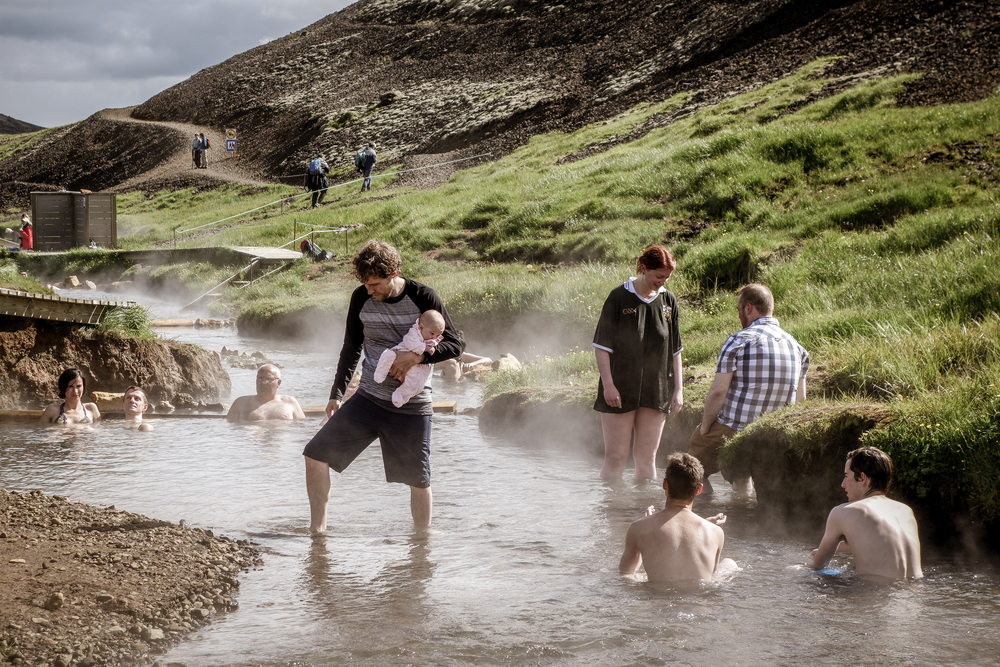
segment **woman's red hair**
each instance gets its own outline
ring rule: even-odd
[[[641,274],[643,266],[647,270],[653,270],[668,269],[672,272],[676,267],[676,261],[672,253],[666,246],[659,244],[655,244],[646,248],[637,259],[637,268]]]

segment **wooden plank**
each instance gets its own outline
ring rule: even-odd
[[[457,401],[434,401],[432,404],[434,413],[450,414],[457,413]],[[302,409],[307,416],[325,416],[326,406],[303,406]]]
[[[222,413],[146,413],[143,419],[164,419],[168,418],[185,419],[224,419],[226,415]],[[38,421],[44,410],[0,410],[0,422],[13,421],[25,422]],[[453,414],[457,412],[457,401],[434,401],[433,408],[435,413]],[[325,416],[325,406],[303,406],[303,411],[307,417],[321,418]],[[102,418],[123,418],[123,413],[117,411],[102,412]]]
[[[44,410],[0,410],[0,422],[38,422]],[[224,419],[226,415],[221,413],[206,414],[148,413],[144,414],[144,419],[161,419],[170,418],[193,419]],[[123,411],[101,412],[102,419],[124,419]]]
[[[190,326],[194,326],[194,319],[163,319],[161,320],[152,320],[149,325],[156,327],[169,327]]]
[[[44,410],[0,410],[0,422],[29,422],[31,421],[38,422]]]

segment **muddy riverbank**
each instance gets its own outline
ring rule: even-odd
[[[144,387],[151,401],[172,400],[181,392],[199,400],[215,402],[230,394],[231,382],[218,353],[175,341],[138,339],[109,331],[99,331],[65,323],[39,322],[17,317],[2,317],[0,321],[0,409],[41,408],[56,399],[58,377],[65,368],[79,368],[84,374],[88,390],[119,392],[134,384]]]
[[[148,661],[215,616],[237,608],[238,574],[261,561],[248,540],[233,541],[204,530],[157,520],[109,507],[102,509],[60,496],[46,496],[42,492],[20,493],[0,489],[0,661],[20,665],[48,664],[61,667]]]

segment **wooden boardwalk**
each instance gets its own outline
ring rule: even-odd
[[[108,311],[114,308],[135,306],[135,302],[123,302],[69,298],[50,295],[36,294],[15,290],[0,288],[0,315],[93,325],[99,324]]]
[[[285,262],[294,261],[302,258],[303,254],[296,250],[291,250],[282,248],[234,246],[230,249],[240,254],[247,257],[247,262],[256,260],[256,264],[261,267],[271,265],[281,264]]]

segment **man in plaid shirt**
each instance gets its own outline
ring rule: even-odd
[[[716,454],[726,438],[743,429],[763,414],[803,400],[806,396],[806,375],[809,365],[809,354],[793,337],[779,327],[778,319],[772,317],[774,300],[770,290],[765,285],[749,284],[740,290],[738,298],[739,319],[744,329],[730,336],[722,347],[713,383],[706,398],[702,422],[691,436],[689,453],[698,458],[704,467],[705,492],[712,492],[707,476],[720,470]],[[735,491],[748,494],[752,489],[750,478],[729,480]]]

